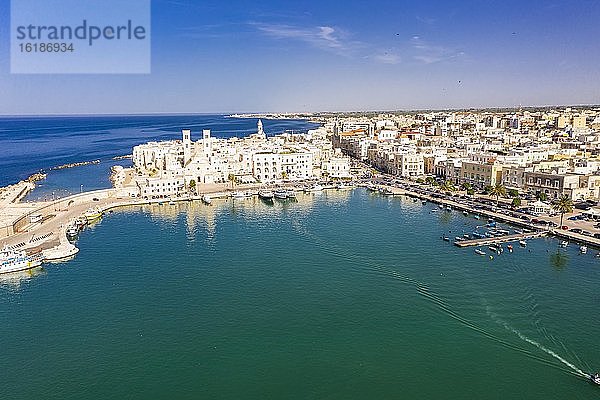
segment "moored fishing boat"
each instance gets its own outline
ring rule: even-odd
[[[274,195],[272,191],[267,189],[260,189],[258,193],[259,198],[260,198],[263,200],[272,201]]]
[[[96,220],[102,217],[103,214],[101,209],[97,207],[96,208],[92,208],[87,210],[83,215],[88,223]]]
[[[213,204],[212,203],[212,200],[210,196],[211,195],[205,194],[203,196],[202,194],[201,200],[204,204],[209,205]]]
[[[277,190],[273,191],[273,197],[280,200],[284,200],[288,198],[288,194],[286,189],[275,189]]]

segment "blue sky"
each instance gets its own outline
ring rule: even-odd
[[[0,114],[93,113],[185,113],[374,110],[600,103],[600,0],[545,1],[329,1],[220,1],[152,0],[152,73],[145,75],[28,75],[10,74],[9,32],[9,0],[0,0]]]

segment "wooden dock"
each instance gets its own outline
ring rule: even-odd
[[[547,235],[547,232],[531,232],[529,233],[516,234],[501,236],[493,237],[489,237],[467,240],[455,241],[454,244],[459,247],[487,246],[503,243],[537,238],[542,237]]]

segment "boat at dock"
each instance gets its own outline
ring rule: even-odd
[[[87,210],[83,215],[88,223],[95,221],[100,218],[101,218],[103,214],[101,209],[97,208],[92,208]]]
[[[587,252],[587,246],[583,245],[579,247],[581,248],[579,249],[581,254],[586,254]]]
[[[479,249],[475,249],[475,253],[483,256],[486,255],[485,251]]]
[[[71,239],[71,240],[76,238],[78,236],[79,232],[79,228],[74,224],[72,224],[67,227],[66,232],[67,238]]]
[[[287,198],[292,199],[296,199],[296,193],[294,189],[288,189],[286,190],[287,196]]]
[[[263,190],[259,190],[258,195],[260,199],[265,200],[272,201],[274,196],[274,194],[271,190],[265,189],[261,189]]]
[[[308,193],[315,192],[320,192],[323,190],[323,186],[319,185],[320,184],[316,184],[314,185],[313,185],[304,189],[304,191]]]
[[[525,247],[527,246],[527,242],[525,240],[521,240],[520,239],[519,244],[521,247]]]
[[[278,189],[273,192],[273,197],[280,200],[284,200],[288,198],[288,193],[286,189]]]
[[[560,246],[564,248],[568,247],[568,243],[569,245],[568,241],[562,241],[560,245]]]
[[[26,251],[20,250],[22,251],[16,250],[11,247],[5,245],[3,249],[0,252],[0,274],[11,273],[31,269],[40,266],[43,261],[43,257],[40,253],[32,255],[28,255]]]
[[[241,191],[237,191],[233,193],[232,196],[235,199],[244,199],[252,197],[254,195],[250,192],[246,191],[247,192]]]
[[[204,204],[209,205],[213,204],[212,203],[212,199],[211,198],[208,194],[204,194],[203,196],[202,194],[201,200]]]

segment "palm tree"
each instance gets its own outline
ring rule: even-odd
[[[461,184],[461,188],[464,190],[467,191],[470,189],[472,189],[472,185],[468,182],[464,182]]]
[[[434,185],[435,183],[435,179],[433,177],[429,176],[425,178],[425,183],[429,185]]]
[[[517,196],[515,197],[514,197],[511,204],[514,209],[515,207],[515,209],[521,206],[521,198]]]
[[[506,194],[506,188],[500,183],[499,183],[490,188],[489,195],[494,196],[496,196],[496,203],[500,202],[499,201],[499,197],[501,196],[505,196]]]
[[[545,192],[541,192],[541,191],[536,193],[536,198],[540,201],[546,201],[547,199],[547,194]]]
[[[569,213],[573,211],[573,202],[567,194],[562,194],[559,198],[554,201],[552,206],[553,210],[561,214],[560,223],[561,227],[563,223],[563,218],[565,213]]]
[[[440,186],[440,190],[443,191],[447,192],[448,191],[453,191],[455,190],[455,186],[454,185],[450,180],[445,180]]]

